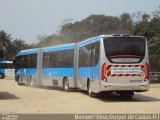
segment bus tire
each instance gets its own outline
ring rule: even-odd
[[[24,85],[20,82],[22,81],[20,77],[18,76],[17,82],[19,86],[20,86]]]
[[[30,86],[34,86],[35,84],[33,79],[31,79],[30,82]]]
[[[4,78],[4,74],[2,72],[0,75],[0,79],[3,79]]]
[[[19,79],[19,75],[17,76],[15,76],[15,81],[17,82]]]
[[[63,81],[63,90],[67,92],[70,90],[69,83],[68,79],[65,77]]]
[[[0,74],[0,79],[2,79],[2,74]]]
[[[95,94],[92,92],[91,87],[90,81],[88,79],[87,86],[87,91],[89,96],[91,97],[95,97]]]
[[[120,97],[125,98],[132,98],[134,96],[134,92],[130,91],[125,91],[127,92],[120,92]]]
[[[32,76],[30,76],[29,85],[30,87],[31,85],[31,87],[35,85],[35,83],[33,79],[32,80]]]

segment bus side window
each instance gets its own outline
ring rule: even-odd
[[[23,63],[22,56],[19,57],[19,62],[20,68],[23,68],[22,64],[23,66]]]
[[[13,63],[6,63],[5,66],[6,69],[13,69]]]
[[[43,68],[45,68],[49,67],[49,54],[48,53],[44,53],[43,58]]]
[[[58,67],[57,66],[57,56],[56,52],[52,52],[50,55],[50,66],[54,68]]]
[[[94,66],[98,64],[100,53],[100,44],[101,43],[97,42],[93,44],[94,52],[94,62],[93,60],[94,63],[93,64]]]
[[[17,63],[16,61],[17,67],[17,69],[20,69],[21,68],[20,57],[17,57],[17,61],[16,59]]]
[[[30,56],[29,63],[29,67],[32,68],[36,68],[37,62],[37,54],[31,54]]]
[[[79,51],[79,66],[82,67],[93,67],[97,65],[98,64],[100,48],[99,45],[101,44],[98,42],[91,44],[81,47]]]
[[[37,64],[37,54],[33,54],[32,57],[33,61],[31,62],[32,64],[32,66],[30,67],[35,68],[36,68]]]
[[[30,65],[30,56],[32,55],[27,55],[26,60],[26,66],[27,64],[26,68],[31,68]]]
[[[2,63],[0,63],[0,68],[3,69],[4,68],[4,64]]]
[[[91,62],[92,48],[92,44],[90,44],[85,46],[84,46],[80,48],[79,55],[79,66],[82,67],[90,67],[91,66]]]
[[[22,58],[22,61],[23,65],[22,63],[23,68],[27,68],[27,62],[28,64],[27,60],[27,56],[25,54]]]

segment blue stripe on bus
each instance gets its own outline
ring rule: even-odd
[[[35,76],[36,74],[36,68],[28,68],[26,69],[18,69],[15,75],[18,76],[16,75],[23,76]]]
[[[93,44],[93,40],[95,42],[99,42],[101,38],[97,37],[93,37],[95,38],[88,39],[84,41],[80,42],[80,47],[91,44],[92,42]]]
[[[75,44],[68,44],[61,46],[62,45],[58,46],[50,47],[44,48],[43,47],[42,52],[49,52],[56,51],[67,50],[74,49],[75,48]]]
[[[74,77],[74,68],[43,68],[42,71],[42,76],[47,77],[64,77],[65,76],[70,77]]]
[[[13,63],[13,61],[0,61],[0,63]]]
[[[25,55],[32,54],[37,54],[38,53],[38,49],[30,49],[28,50],[22,50],[21,52],[17,53],[16,57],[17,56]]]

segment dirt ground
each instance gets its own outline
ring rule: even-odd
[[[160,113],[160,86],[159,84],[155,85],[151,85],[150,90],[147,92],[140,93],[136,93],[134,97],[131,99],[124,99],[115,94],[105,95],[104,97],[100,98],[90,98],[85,91],[81,91],[79,90],[72,92],[65,92],[61,90],[63,89],[51,88],[42,88],[22,86],[18,86],[16,82],[13,80],[0,80],[0,113],[16,113],[20,114],[23,113],[27,114],[34,113],[54,114],[59,113],[66,113],[64,114],[70,113],[74,114],[81,113],[105,113],[103,114],[112,113]]]

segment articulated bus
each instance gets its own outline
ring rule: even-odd
[[[8,77],[13,78],[14,76],[13,62],[14,61],[0,61],[0,79],[5,79],[3,78]]]
[[[149,69],[148,50],[146,37],[138,36],[125,35],[121,35],[102,35],[95,37],[90,38],[78,43],[67,44],[50,47],[34,49],[24,50],[20,51],[16,56],[14,63],[16,70],[15,75],[15,79],[19,85],[24,84],[31,85],[52,86],[56,86],[63,87],[64,90],[67,91],[71,88],[76,88],[84,90],[87,90],[89,95],[92,96],[96,95],[96,94],[108,91],[117,93],[121,96],[128,97],[132,97],[134,94],[134,92],[141,92],[149,90]]]

